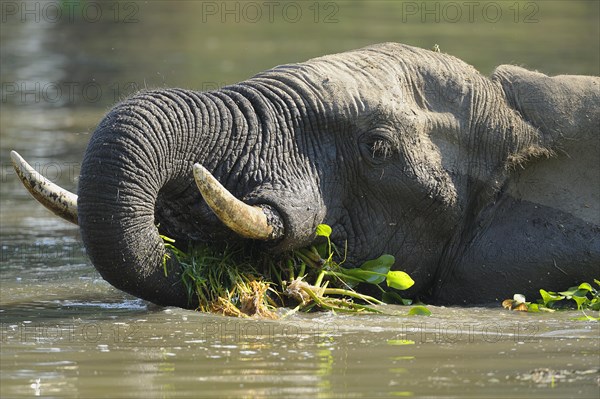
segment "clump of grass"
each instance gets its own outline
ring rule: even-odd
[[[268,293],[271,289],[263,274],[251,259],[251,255],[245,254],[239,249],[233,249],[229,246],[217,247],[211,247],[199,245],[193,246],[187,254],[176,247],[172,239],[162,236],[165,246],[177,259],[182,267],[182,281],[186,289],[189,299],[196,297],[198,302],[198,310],[232,316],[242,317],[257,316],[265,318],[276,318],[275,310],[277,305]]]
[[[330,240],[331,228],[326,225],[320,225],[315,234],[323,238],[321,244],[294,251],[278,258],[264,253],[255,253],[251,250],[238,248],[195,245],[186,253],[177,248],[173,240],[163,236],[165,246],[178,260],[182,267],[182,280],[190,298],[196,297],[199,303],[198,310],[232,316],[245,317],[278,318],[277,308],[287,306],[296,311],[309,311],[314,309],[358,313],[382,313],[372,305],[383,305],[384,301],[357,292],[354,288],[359,284],[372,284],[380,287],[383,296],[392,302],[410,304],[409,300],[404,299],[394,290],[405,290],[415,283],[405,272],[389,271],[395,260],[392,255],[383,255],[379,258],[365,263],[358,268],[344,268],[345,256],[339,262],[340,254]],[[385,281],[388,291],[379,286]]]

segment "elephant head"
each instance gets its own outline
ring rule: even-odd
[[[440,279],[450,279],[465,253],[472,251],[515,168],[552,154],[557,132],[545,133],[538,123],[527,120],[528,112],[517,109],[513,90],[498,77],[491,80],[452,56],[392,43],[388,43],[275,68],[240,83],[209,92],[170,89],[142,92],[119,104],[106,115],[93,133],[82,163],[77,197],[28,174],[24,161],[14,156],[25,182],[54,211],[79,224],[87,253],[100,274],[115,287],[157,304],[190,307],[175,257],[168,259],[166,275],[163,268],[165,249],[160,233],[184,242],[213,242],[221,240],[264,241],[273,252],[303,247],[313,240],[316,226],[322,222],[333,226],[333,240],[349,248],[347,263],[356,265],[385,253],[396,255],[397,267],[410,273],[416,282],[412,292],[423,295],[443,288]]]

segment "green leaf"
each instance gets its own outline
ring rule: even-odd
[[[319,224],[316,229],[316,234],[317,236],[330,237],[332,231],[331,227],[325,224]]]
[[[590,292],[593,290],[590,284],[586,282],[583,283],[578,286],[579,291],[580,290],[584,290]]]
[[[371,271],[383,274],[387,274],[394,263],[395,259],[393,255],[383,254],[379,258],[367,261],[363,263],[360,267],[360,269],[365,270]]]
[[[409,288],[414,285],[414,281],[412,279],[407,273],[400,271],[389,271],[386,276],[386,282],[389,287],[394,288],[400,290],[405,290]]]
[[[431,311],[424,306],[419,306],[412,307],[408,314],[409,315],[416,315],[429,316],[432,314]]]
[[[540,312],[540,307],[541,305],[535,303],[531,303],[527,305],[528,307],[528,312]]]
[[[541,294],[544,305],[548,306],[548,304],[564,299],[564,296],[556,294],[557,293],[552,292],[548,292],[543,289],[540,289],[540,294]]]
[[[383,302],[387,303],[388,304],[399,304],[407,306],[412,304],[413,301],[410,299],[406,299],[401,297],[397,292],[391,291],[387,291],[383,293],[382,298]]]
[[[577,289],[577,287],[571,287],[575,289],[575,290],[570,289],[567,291],[561,292],[559,293],[565,295],[566,299],[585,298],[586,300],[590,300],[587,297],[588,291],[584,290]]]
[[[315,249],[319,255],[322,259],[327,259],[329,256],[329,246],[327,242],[323,242],[315,245],[314,246]]]
[[[360,282],[368,283],[373,284],[378,284],[384,281],[386,277],[386,274],[379,273],[377,272],[359,269],[349,269],[341,268],[342,279],[345,280],[345,276]],[[337,273],[340,274],[340,272]]]
[[[594,317],[584,314],[584,316],[573,318],[573,320],[580,321],[600,321],[600,317]]]
[[[390,345],[410,345],[415,344],[415,341],[411,340],[399,339],[389,339],[391,340],[387,340],[387,344]]]
[[[540,312],[546,312],[551,313],[556,312],[556,309],[552,309],[544,306],[540,304],[538,308]]]
[[[578,311],[579,310],[581,310],[583,305],[586,304],[589,300],[587,297],[583,296],[584,297],[578,296],[574,296],[570,299],[573,299],[577,304]]]
[[[568,288],[568,290],[560,292],[557,293],[568,298],[569,300],[571,296],[572,296],[577,292],[578,288],[578,287],[576,286]]]
[[[390,268],[396,259],[391,255],[383,255],[376,259],[368,261],[362,264],[360,268],[348,269],[340,267],[338,273],[342,279],[346,281],[347,279],[370,284],[380,284],[385,280]]]
[[[329,272],[329,274],[334,276],[338,278],[345,283],[348,287],[353,288],[360,283],[364,282],[362,278],[357,278],[351,275],[345,274],[345,273],[341,271],[336,271],[338,272]],[[347,270],[351,270],[349,269],[344,269],[344,271]]]

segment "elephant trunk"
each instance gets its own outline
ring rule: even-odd
[[[98,126],[87,148],[82,165],[78,194],[78,220],[83,241],[90,259],[103,278],[120,290],[161,305],[193,307],[181,279],[181,269],[175,256],[169,256],[159,232],[174,237],[185,244],[189,241],[214,241],[219,233],[230,234],[228,228],[246,238],[275,241],[274,249],[281,250],[303,245],[310,240],[321,217],[311,217],[306,212],[319,207],[308,204],[306,199],[318,197],[316,184],[285,175],[290,167],[262,162],[261,148],[266,139],[276,134],[289,134],[280,124],[277,131],[271,129],[276,125],[265,118],[260,120],[262,112],[269,107],[269,102],[256,93],[251,101],[235,90],[206,93],[198,93],[181,90],[162,90],[139,95],[115,107]],[[194,164],[202,165],[206,170],[205,178],[212,182],[201,194],[194,183]],[[211,199],[205,197],[212,190],[222,197]],[[259,222],[239,221],[239,217],[249,217]],[[226,204],[219,211],[214,203]]]
[[[140,95],[120,105],[111,111],[99,125],[88,146],[82,163],[78,194],[78,220],[84,245],[93,264],[103,277],[114,286],[131,294],[161,305],[192,306],[182,285],[180,277],[180,269],[174,256],[168,257],[156,224],[155,207],[161,188],[171,184],[184,184],[186,158],[173,155],[177,142],[184,140],[184,115],[175,111],[190,109],[182,104],[184,100],[177,91]],[[189,126],[191,132],[196,130],[193,126]]]
[[[318,176],[310,159],[310,140],[298,140],[299,122],[305,117],[295,104],[297,99],[282,91],[277,97],[260,83],[251,85],[236,85],[217,92],[199,93],[175,89],[143,93],[115,107],[101,122],[92,136],[83,159],[77,196],[62,189],[38,174],[15,151],[11,154],[17,174],[34,197],[57,215],[80,226],[82,239],[90,259],[103,278],[119,289],[157,304],[194,308],[196,304],[182,284],[180,263],[165,247],[161,234],[174,238],[186,245],[191,242],[212,242],[233,236],[273,242],[272,251],[283,251],[304,246],[313,240],[316,226],[324,219],[324,207]],[[291,115],[288,120],[278,118],[274,102],[284,103]]]

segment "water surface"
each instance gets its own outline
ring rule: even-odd
[[[282,2],[271,19],[264,8],[260,19],[241,3],[229,2],[233,15],[220,9],[222,2],[101,2],[99,18],[80,12],[54,20],[51,14],[21,15],[21,2],[16,14],[3,9],[0,40],[2,92],[0,122],[1,203],[0,316],[0,397],[308,397],[457,397],[598,398],[600,365],[598,324],[572,320],[581,313],[523,314],[496,308],[432,308],[432,317],[407,317],[408,308],[385,306],[386,316],[350,316],[329,314],[296,314],[277,321],[231,319],[172,308],[158,308],[121,293],[102,280],[87,259],[76,227],[60,221],[34,202],[16,180],[8,158],[9,149],[19,150],[41,173],[70,190],[76,190],[81,156],[95,125],[111,105],[139,89],[157,87],[208,89],[242,80],[272,66],[386,41],[402,42],[426,48],[438,44],[443,51],[460,57],[487,75],[501,63],[514,63],[551,74],[566,73],[599,74],[599,9],[596,1],[479,2],[471,19],[462,2],[431,2],[432,12],[421,9],[423,2]],[[452,4],[463,7],[458,19]],[[500,9],[500,19],[490,12]]]

